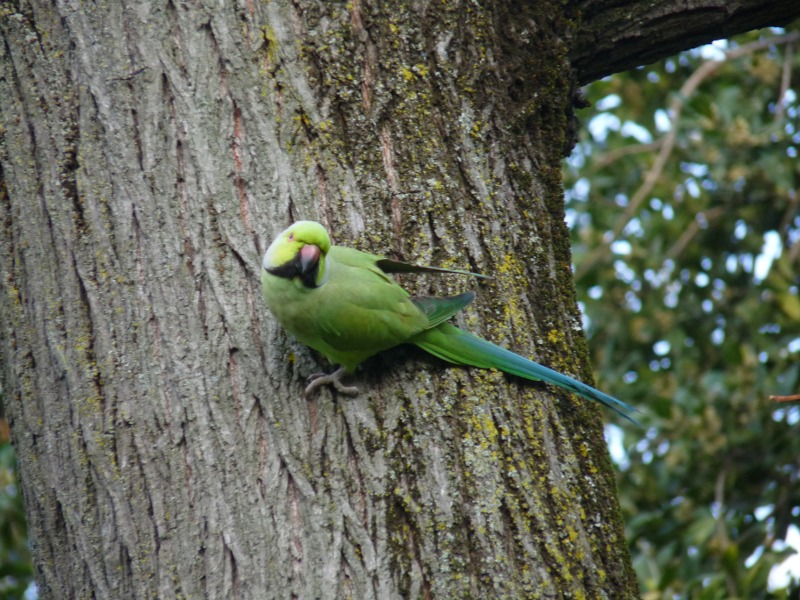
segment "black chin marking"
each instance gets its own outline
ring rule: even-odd
[[[314,288],[318,287],[316,281],[319,269],[319,261],[315,262],[310,269],[304,271],[302,265],[299,253],[292,260],[276,267],[267,268],[266,271],[271,274],[278,277],[289,279],[299,278],[305,287],[310,288]]]
[[[319,268],[319,262],[315,262],[311,269],[300,273],[299,277],[305,287],[310,288],[316,288],[317,286],[316,280]]]

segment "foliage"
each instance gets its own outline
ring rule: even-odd
[[[597,82],[585,91],[594,108],[582,112],[582,137],[568,167],[568,217],[574,230],[576,274],[600,388],[641,408],[645,429],[610,429],[610,438],[625,440],[616,455],[622,506],[644,598],[797,598],[799,581],[768,582],[772,568],[794,551],[784,541],[800,517],[800,403],[777,403],[768,396],[800,393],[800,160],[800,99],[790,85],[800,79],[799,31],[758,31]]]
[[[14,451],[10,443],[8,426],[5,420],[0,417],[0,600],[22,599],[32,581],[33,576],[30,552],[28,548],[25,515],[21,495],[18,491],[16,473],[16,459]]]

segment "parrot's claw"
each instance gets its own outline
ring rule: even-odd
[[[359,393],[358,387],[352,386],[347,386],[342,383],[341,379],[346,373],[345,367],[340,367],[339,369],[330,374],[320,373],[313,374],[308,378],[310,382],[305,390],[305,395],[308,396],[316,389],[324,385],[332,385],[338,391],[344,394],[351,395],[355,395]]]

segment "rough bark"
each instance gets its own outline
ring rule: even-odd
[[[598,409],[568,394],[479,370],[455,369],[410,350],[391,351],[367,363],[356,379],[364,392],[351,400],[326,391],[310,401],[301,396],[307,374],[328,366],[284,334],[261,305],[258,289],[259,258],[271,238],[296,218],[317,218],[330,227],[337,241],[405,260],[467,268],[494,274],[462,321],[468,328],[560,370],[590,378],[574,294],[560,180],[561,156],[571,143],[570,103],[575,82],[567,57],[577,18],[559,3],[394,2],[381,8],[365,2],[243,2],[239,3],[6,2],[1,9],[2,227],[0,329],[6,407],[19,457],[41,598],[409,598],[636,597],[637,591],[628,556]],[[404,281],[416,293],[454,293],[474,284],[461,278],[425,276]]]
[[[634,2],[615,0],[575,0],[574,4],[581,14],[581,22],[570,55],[580,85],[591,82],[613,73],[627,70],[650,63],[700,45],[755,29],[772,26],[785,26],[800,17],[800,4],[795,0],[689,0],[682,2]]]

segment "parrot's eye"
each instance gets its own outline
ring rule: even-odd
[[[293,241],[294,239],[294,235],[293,233],[289,235],[288,240],[289,241]]]

